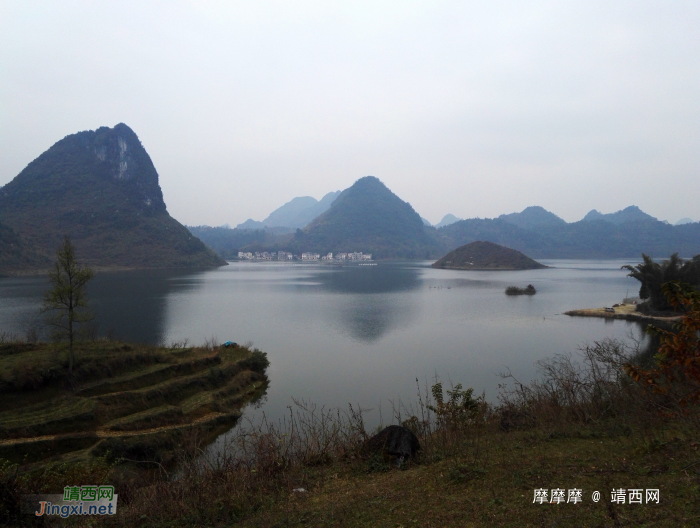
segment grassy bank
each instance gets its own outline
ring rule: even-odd
[[[56,468],[69,475],[76,471],[84,473],[92,466],[104,479],[108,473],[115,480],[141,478],[142,469],[172,465],[185,439],[194,435],[203,443],[230,427],[240,416],[240,408],[266,386],[265,370],[268,363],[264,353],[246,346],[222,347],[211,344],[200,347],[175,346],[161,347],[100,340],[78,344],[73,375],[68,375],[66,353],[59,344],[12,342],[0,343],[0,459],[4,460],[5,478],[13,466],[17,477],[23,475],[31,484],[27,490],[50,492],[55,484]],[[6,510],[12,506],[7,482],[3,482],[2,497]]]
[[[700,526],[700,462],[697,408],[679,414],[670,397],[647,392],[624,373],[621,366],[634,359],[634,353],[615,342],[605,342],[583,349],[578,356],[557,356],[541,363],[539,380],[524,384],[506,375],[497,405],[489,405],[458,385],[444,388],[438,383],[420,388],[413,406],[394,409],[393,422],[405,425],[418,435],[422,448],[417,457],[398,469],[391,458],[362,450],[373,431],[366,429],[360,409],[326,409],[298,401],[283,422],[241,426],[217,458],[201,457],[206,435],[196,428],[183,428],[175,446],[168,446],[176,466],[164,464],[155,451],[134,447],[157,470],[144,472],[129,452],[83,448],[85,456],[35,464],[0,464],[0,488],[5,506],[11,505],[12,498],[28,492],[58,492],[66,485],[97,482],[114,484],[119,495],[119,514],[113,518],[34,519],[23,515],[18,521],[48,525],[91,526],[105,524],[123,526],[233,526],[260,527],[313,526],[518,526]],[[209,389],[198,394],[222,390],[227,384],[209,385],[200,377],[218,350],[204,348],[163,350],[164,357],[179,357],[183,361],[143,363],[141,375],[123,373],[101,381],[81,382],[85,397],[96,401],[90,411],[78,406],[60,414],[94,412],[102,428],[86,429],[84,440],[109,425],[117,434],[130,433],[143,424],[167,427],[191,413],[185,403],[195,401],[191,410],[214,405],[218,398],[198,400],[187,392],[196,378]],[[535,488],[582,489],[582,503],[533,504]],[[614,490],[659,489],[660,504],[622,504],[610,502]],[[158,405],[139,411],[135,398],[114,396],[135,391]],[[179,376],[163,373],[160,368],[188,362],[195,363]],[[235,350],[231,365],[252,360],[251,350]],[[100,414],[113,407],[131,411],[123,416]],[[592,501],[593,491],[601,492],[600,502]],[[210,408],[200,416],[222,411]],[[217,368],[226,370],[223,357]]]

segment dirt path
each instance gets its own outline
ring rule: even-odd
[[[101,429],[93,431],[87,431],[72,433],[39,436],[23,438],[7,439],[0,440],[0,446],[45,441],[73,438],[81,438],[94,436],[98,438],[123,437],[152,434],[169,430],[180,429],[203,424],[217,419],[222,416],[226,416],[226,413],[211,413],[184,424],[178,424],[147,429],[128,431],[113,431]]]

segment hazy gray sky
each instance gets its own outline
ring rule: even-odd
[[[491,217],[539,204],[568,221],[578,220],[593,207],[609,213],[634,204],[656,217],[674,222],[685,215],[700,221],[700,2],[692,1],[408,2],[337,2],[75,1],[45,2],[0,0],[0,186],[10,181],[33,159],[67,134],[124,122],[136,132],[156,165],[170,214],[185,224],[236,224],[250,217],[259,220],[294,196],[315,196],[345,188],[364,175],[374,175],[433,223],[449,212],[461,217]]]

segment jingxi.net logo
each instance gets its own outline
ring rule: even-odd
[[[23,496],[22,513],[32,513],[36,516],[59,516],[65,518],[70,516],[89,515],[116,515],[118,495],[114,493],[114,486],[83,485],[81,486],[65,486],[64,494]]]

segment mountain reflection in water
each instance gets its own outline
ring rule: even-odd
[[[336,300],[336,308],[329,311],[326,315],[337,319],[341,326],[355,339],[365,342],[376,341],[392,329],[408,325],[417,313],[416,307],[405,293],[420,287],[420,283],[417,269],[399,267],[386,264],[382,266],[363,266],[353,265],[329,271],[322,271],[313,275],[313,280],[318,283],[323,290],[335,294],[341,294]]]
[[[122,340],[156,344],[164,341],[167,332],[165,316],[169,299],[174,295],[184,293],[193,295],[202,283],[199,279],[204,272],[176,270],[137,270],[139,271],[98,273],[89,285],[88,295],[96,316],[99,334],[109,335]]]
[[[214,270],[145,270],[99,273],[89,287],[90,300],[95,309],[102,335],[113,329],[113,335],[122,339],[152,343],[188,340],[195,345],[215,337],[222,341],[253,342],[255,346],[268,353],[270,385],[262,408],[248,413],[264,413],[270,421],[284,417],[294,396],[329,407],[346,408],[348,402],[376,410],[366,418],[369,428],[378,423],[378,406],[384,401],[385,419],[389,401],[414,402],[416,395],[415,379],[419,377],[422,387],[436,375],[486,394],[488,401],[497,401],[499,374],[508,368],[525,383],[537,375],[535,362],[558,353],[575,352],[578,347],[606,338],[644,337],[641,329],[625,321],[563,316],[565,310],[586,307],[609,306],[639,288],[619,267],[636,261],[547,261],[548,270],[476,272],[431,269],[430,262],[378,262],[376,266],[330,266],[295,263],[234,263]],[[28,325],[37,324],[42,294],[48,285],[46,277],[0,278],[0,329],[23,336]],[[506,286],[534,284],[538,294],[527,298],[514,298],[504,295]]]

